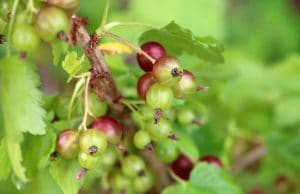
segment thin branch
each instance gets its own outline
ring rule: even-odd
[[[252,150],[247,153],[240,159],[234,163],[232,167],[232,171],[236,173],[257,161],[261,158],[267,154],[267,150],[265,146],[260,146]]]
[[[150,56],[139,47],[123,38],[115,34],[108,32],[104,32],[103,31],[104,35],[106,35],[119,41],[122,42],[127,45],[131,47],[139,53],[143,55],[153,63],[155,62],[155,59]]]
[[[115,27],[122,26],[135,26],[147,28],[154,29],[159,29],[159,27],[157,26],[155,26],[151,24],[147,24],[139,22],[123,22],[115,21],[110,23],[109,23],[105,25],[103,29],[104,31],[108,31]]]
[[[100,50],[98,49],[96,39],[95,41],[95,36],[90,36],[86,29],[82,26],[81,19],[76,17],[72,18],[73,27],[72,32],[71,36],[75,36],[76,41],[78,45],[82,48],[85,54],[88,58],[92,66],[91,71],[91,75],[90,87],[101,99],[105,99],[112,109],[117,112],[122,112],[123,106],[119,101],[121,96],[117,88],[112,76],[111,72],[110,72],[102,54]]]

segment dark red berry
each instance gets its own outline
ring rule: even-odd
[[[146,100],[146,95],[148,90],[153,83],[154,82],[153,77],[151,72],[147,72],[139,78],[137,85],[137,92],[141,99]]]
[[[205,162],[209,163],[207,164],[212,164],[220,168],[224,167],[223,166],[223,165],[219,159],[218,157],[211,155],[207,155],[203,157],[200,159],[200,161]]]
[[[56,141],[56,150],[60,155],[61,156],[65,158],[73,158],[77,156],[79,150],[78,141],[78,132],[74,130],[70,129],[66,129],[58,133]]]
[[[157,59],[161,57],[166,55],[166,52],[163,46],[157,42],[155,42],[151,41],[153,42],[148,42],[144,43],[141,47],[141,49],[151,57],[156,60]],[[140,67],[145,71],[152,71],[153,63],[147,58],[143,55],[141,54],[137,54],[137,60]]]
[[[122,127],[119,123],[119,122],[112,118],[108,116],[103,116],[96,118],[92,123],[90,127],[91,128],[97,129],[104,133],[106,135],[107,139],[110,143],[117,144],[121,141],[122,133]]]
[[[181,154],[171,165],[171,168],[174,173],[179,177],[185,180],[188,180],[189,178],[190,173],[192,170],[194,165],[192,161],[186,156]]]

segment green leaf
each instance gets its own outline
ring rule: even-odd
[[[300,104],[300,100],[299,96],[294,96],[296,97],[292,97],[284,98],[275,104],[275,120],[278,125],[282,127],[287,126],[296,125],[294,124],[300,123],[300,108],[299,110]]]
[[[1,92],[3,123],[7,140],[7,149],[11,167],[18,179],[23,182],[27,182],[28,180],[25,174],[25,169],[22,165],[22,156],[20,144],[23,139],[23,132],[28,132],[34,135],[40,135],[45,134],[45,124],[43,120],[45,116],[45,112],[41,106],[41,93],[37,88],[39,83],[38,78],[32,67],[28,65],[25,61],[20,61],[19,56],[11,56],[1,61],[2,74],[1,75]]]
[[[81,58],[78,58],[77,53],[75,51],[71,51],[73,52],[68,53],[65,58],[62,64],[63,69],[69,74],[68,82],[80,71],[82,62],[84,61],[84,55],[81,56]]]
[[[39,171],[44,169],[49,165],[50,161],[50,156],[53,152],[55,148],[55,145],[56,135],[53,131],[53,130],[48,127],[47,129],[47,133],[45,135],[41,136],[35,136],[28,134],[25,135],[24,141],[22,144],[22,151],[24,159],[24,165],[26,168],[28,172],[27,174],[29,178],[34,178],[38,175]]]
[[[39,80],[37,75],[32,66],[28,65],[26,62],[22,61],[16,56],[12,56],[3,60],[1,63],[2,67],[2,78],[1,82],[2,86],[2,106],[4,122],[4,126],[6,131],[8,140],[16,141],[20,141],[21,132],[28,132],[34,135],[40,135],[45,134],[45,124],[43,120],[45,116],[45,112],[41,106],[41,102],[42,94],[37,88],[39,85]]]
[[[62,57],[68,53],[68,44],[66,42],[62,41],[56,41],[52,43],[51,44],[53,59],[53,64],[56,65],[60,64],[60,62],[62,59]]]
[[[144,32],[141,36],[139,40],[141,44],[148,41],[156,41],[161,43],[166,49],[169,54],[177,56],[185,52],[191,55],[195,55],[204,60],[215,63],[222,63],[224,60],[222,55],[223,47],[218,41],[211,37],[200,37],[196,36],[189,30],[183,28],[177,24],[173,21],[164,27],[160,29],[154,29]]]
[[[198,194],[217,194],[217,193],[204,189],[197,187],[196,187],[189,183],[182,183],[180,184],[172,185],[164,189],[162,193],[165,194]]]
[[[77,161],[75,160],[71,160],[59,159],[53,163],[50,169],[50,172],[52,176],[55,180],[63,192],[65,194],[77,194],[79,189],[84,181],[79,181],[75,178],[80,169],[80,167]]]
[[[200,163],[196,166],[195,166],[191,174],[189,182],[193,185],[200,188],[205,189],[214,193],[219,194],[241,194],[243,193],[241,189],[234,182],[227,172],[214,166],[215,165],[210,165],[206,163]]]
[[[3,180],[7,179],[7,178],[9,175],[11,171],[10,163],[9,162],[9,158],[7,150],[7,145],[6,138],[5,138],[1,140],[0,149],[0,170],[1,168],[0,175],[0,181]]]
[[[192,138],[185,132],[181,130],[183,129],[174,130],[174,131],[177,137],[178,135],[179,140],[175,142],[177,143],[177,145],[181,152],[188,156],[192,159],[196,161],[199,157],[199,153],[197,147]]]

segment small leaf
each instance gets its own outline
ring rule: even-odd
[[[60,62],[62,59],[62,57],[68,53],[68,44],[66,42],[62,41],[56,41],[52,43],[51,43],[53,59],[53,64],[56,65],[60,64]]]
[[[141,44],[148,41],[156,41],[162,44],[166,49],[169,54],[177,56],[185,52],[191,55],[195,55],[199,57],[204,60],[215,63],[222,63],[224,60],[222,55],[223,47],[218,41],[211,37],[200,37],[193,35],[191,31],[183,28],[174,22],[172,22],[160,29],[154,29],[144,32],[139,39],[139,41]]]
[[[243,193],[241,189],[225,171],[214,166],[206,163],[200,163],[196,166],[195,166],[191,174],[190,178],[189,183],[195,186],[217,194],[241,194]]]
[[[58,160],[54,162],[50,168],[50,172],[52,176],[55,180],[64,194],[77,194],[79,189],[81,187],[83,180],[79,181],[75,178],[80,169],[80,167],[77,161],[75,160],[70,160],[58,159]]]
[[[115,42],[110,42],[108,43],[104,43],[99,45],[99,49],[103,52],[102,53],[109,55],[112,55],[125,54],[123,53],[127,54],[131,54],[132,52],[132,50],[126,45],[121,43]]]
[[[68,53],[65,58],[62,64],[63,69],[69,74],[68,82],[80,71],[82,62],[84,61],[84,55],[80,58],[78,60],[77,53],[75,51],[71,51],[73,52]]]
[[[7,179],[11,171],[11,167],[10,166],[8,153],[7,148],[7,143],[6,138],[5,138],[1,140],[0,149],[0,177],[0,181],[3,180]]]

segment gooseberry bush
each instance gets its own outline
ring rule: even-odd
[[[231,160],[235,125],[228,121],[224,125],[230,124],[228,134],[222,138],[219,150],[204,146],[204,142],[215,141],[205,128],[202,142],[196,141],[208,120],[215,118],[207,113],[210,105],[205,105],[201,100],[201,96],[209,96],[210,88],[214,88],[214,82],[210,82],[199,77],[198,67],[202,65],[214,67],[223,63],[223,45],[212,37],[199,37],[173,21],[163,27],[140,23],[108,21],[109,7],[109,0],[98,10],[104,10],[100,24],[96,29],[88,30],[89,18],[76,15],[81,5],[80,0],[12,0],[1,0],[0,30],[1,38],[1,111],[0,180],[15,185],[19,192],[30,193],[63,193],[67,194],[86,193],[105,193],[120,194],[141,193],[240,194],[244,193],[231,174],[232,170]],[[37,71],[37,63],[54,64],[46,69],[64,70],[64,89],[55,94],[48,95],[39,84],[44,75]],[[134,27],[146,29],[138,38],[138,44],[131,42],[112,30],[120,26],[129,30]],[[201,64],[184,64],[181,59],[186,54],[200,60]],[[44,57],[43,53],[50,53],[50,57]],[[220,114],[225,108],[220,106]],[[211,105],[213,110],[219,107]],[[228,91],[223,97],[229,96]]]

